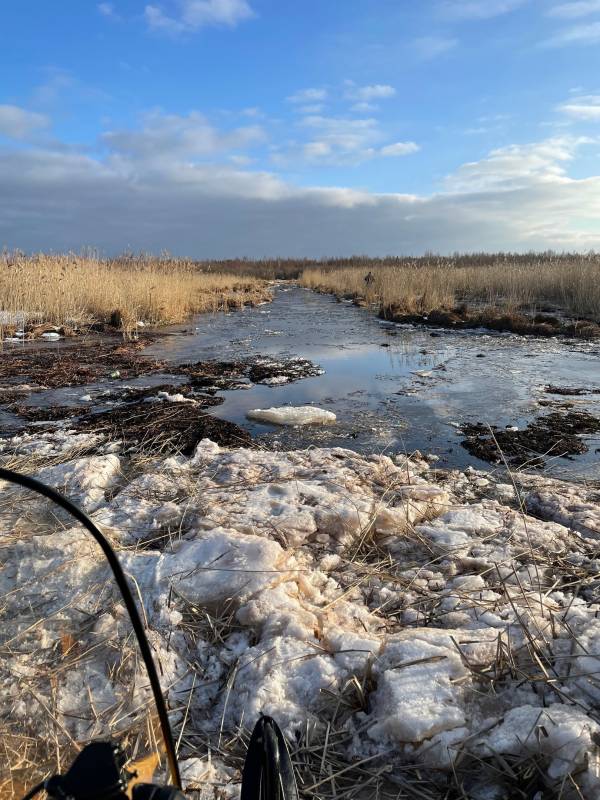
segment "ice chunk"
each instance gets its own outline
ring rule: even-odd
[[[296,425],[323,424],[334,423],[336,420],[336,415],[332,412],[312,406],[285,406],[283,407],[274,407],[267,409],[255,409],[247,412],[247,418],[280,425]]]
[[[195,404],[195,401],[190,398],[186,398],[182,393],[170,394],[165,391],[161,391],[157,393],[157,398],[166,402],[177,403],[186,403]]]

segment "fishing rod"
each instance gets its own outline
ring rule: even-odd
[[[126,607],[148,676],[158,715],[172,785],[160,786],[156,784],[134,783],[137,775],[126,767],[128,759],[119,744],[111,741],[93,741],[80,752],[65,775],[55,775],[33,787],[21,800],[30,800],[43,791],[53,800],[158,800],[185,800],[176,750],[167,707],[147,636],[132,592],[116,553],[107,539],[90,517],[75,504],[56,490],[34,478],[0,467],[0,479],[34,492],[54,502],[72,516],[91,534],[102,549]],[[249,743],[243,770],[240,800],[298,800],[298,793],[293,766],[284,737],[275,720],[262,715],[255,726]]]

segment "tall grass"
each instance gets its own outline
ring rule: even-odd
[[[425,314],[435,309],[452,309],[462,304],[514,311],[559,309],[574,317],[585,317],[600,321],[600,257],[593,255],[560,256],[546,254],[525,259],[481,259],[481,263],[465,263],[462,257],[406,260],[396,265],[375,267],[368,261],[341,269],[305,269],[300,282],[307,287],[344,296],[363,297],[368,301],[380,303],[383,310],[393,309],[397,312]],[[369,271],[374,276],[371,284],[364,280]]]
[[[57,325],[80,325],[95,322],[116,322],[125,332],[134,328],[139,320],[152,325],[181,322],[194,313],[236,306],[263,298],[267,295],[264,282],[252,277],[202,271],[192,262],[167,258],[125,257],[113,260],[102,260],[93,255],[39,255],[28,256],[18,253],[3,253],[0,257],[0,324],[9,325],[11,321],[47,322]]]

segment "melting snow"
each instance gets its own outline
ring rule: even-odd
[[[425,460],[362,455],[340,448],[277,453],[246,449],[228,450],[204,439],[192,458],[164,457],[132,464],[113,452],[100,453],[102,439],[58,433],[3,441],[0,451],[47,460],[33,472],[83,505],[118,546],[121,563],[143,602],[149,633],[175,723],[180,725],[187,702],[194,730],[205,738],[251,726],[261,713],[274,715],[292,742],[307,729],[326,731],[336,707],[335,726],[348,735],[341,754],[348,760],[378,757],[400,781],[410,763],[425,766],[427,779],[438,783],[441,798],[451,776],[472,758],[466,777],[473,798],[505,796],[498,769],[481,766],[531,758],[549,787],[570,786],[571,774],[584,798],[594,798],[600,790],[598,751],[600,690],[594,677],[600,669],[600,610],[594,593],[600,566],[597,554],[600,517],[594,491],[537,476],[521,476],[520,499],[536,516],[521,513],[512,487],[475,471],[432,474]],[[32,732],[48,707],[73,738],[84,740],[105,734],[109,718],[115,731],[129,727],[135,709],[149,702],[147,680],[133,652],[122,604],[92,540],[43,504],[23,504],[5,483],[0,488],[3,545],[0,590],[3,599],[0,712]],[[203,798],[223,797],[210,783],[225,782],[232,797],[239,775],[227,759],[211,761],[184,750],[184,779],[190,787],[203,782]],[[85,656],[66,669],[58,653],[67,632]],[[329,413],[310,407],[270,411]]]

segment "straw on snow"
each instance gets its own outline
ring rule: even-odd
[[[86,507],[110,535],[139,594],[169,703],[186,780],[203,798],[236,796],[247,734],[261,711],[276,716],[289,739],[303,797],[406,797],[439,799],[449,793],[481,799],[491,790],[525,799],[542,790],[563,797],[593,797],[598,790],[600,627],[597,618],[597,540],[600,529],[598,498],[593,490],[526,474],[499,478],[474,472],[435,472],[420,458],[363,457],[341,448],[280,453],[224,449],[204,440],[192,458],[123,456],[104,440],[84,441],[59,433],[42,438],[38,450],[22,437],[5,446],[2,457],[56,485]],[[151,697],[123,609],[93,543],[45,503],[3,485],[0,495],[3,570],[0,579],[3,764],[2,793],[12,797],[51,771],[65,768],[78,746],[99,735],[124,736],[136,756],[155,743]]]

